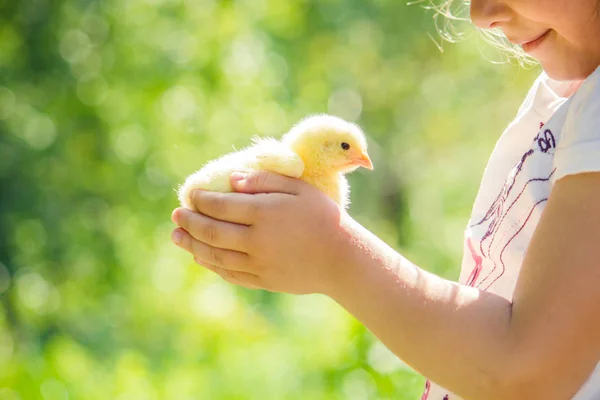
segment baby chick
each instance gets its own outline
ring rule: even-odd
[[[270,138],[265,139],[253,138],[253,145],[239,151],[230,153],[210,162],[188,177],[178,191],[178,195],[181,205],[195,211],[190,199],[191,190],[198,189],[222,192],[231,192],[230,175],[234,172],[250,172],[258,170],[266,170],[295,178],[299,178],[313,185],[325,193],[344,209],[349,206],[349,186],[344,175],[360,167],[372,170],[373,165],[367,153],[367,144],[365,136],[358,126],[337,117],[326,115],[315,115],[302,120],[283,136],[280,141]]]

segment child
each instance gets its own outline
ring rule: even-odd
[[[471,20],[481,29],[496,28],[540,63],[545,71],[534,84],[515,119],[500,138],[486,168],[466,231],[460,285],[419,269],[357,223],[320,192],[304,182],[269,173],[231,176],[237,193],[195,192],[194,201],[200,214],[177,208],[172,218],[180,227],[173,232],[173,241],[194,255],[196,261],[230,282],[241,286],[292,293],[326,293],[360,320],[399,357],[438,384],[428,382],[422,399],[570,399],[583,400],[600,399],[600,296],[600,48],[600,5],[598,0],[470,0]]]

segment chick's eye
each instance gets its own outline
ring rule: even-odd
[[[350,145],[348,143],[344,142],[343,143],[342,141],[341,146],[343,150],[348,150],[350,149]]]

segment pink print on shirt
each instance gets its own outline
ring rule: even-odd
[[[505,257],[506,249],[523,230],[530,220],[536,208],[548,200],[547,196],[536,199],[528,209],[528,213],[516,217],[510,212],[524,196],[523,195],[532,184],[550,181],[555,172],[554,168],[548,176],[530,179],[523,183],[521,188],[509,205],[507,200],[516,192],[516,187],[521,186],[518,182],[521,172],[535,155],[544,155],[551,152],[556,146],[556,141],[553,134],[549,129],[539,131],[533,140],[534,144],[531,149],[524,153],[517,164],[513,167],[500,192],[481,220],[469,226],[470,230],[487,224],[487,228],[481,237],[478,252],[469,236],[466,243],[473,261],[474,267],[465,284],[485,290],[489,289],[506,272]],[[482,274],[484,258],[489,260],[491,266],[486,273]],[[492,250],[499,251],[495,258],[492,254]],[[509,214],[512,219],[504,223]],[[523,209],[524,205],[520,204],[519,208]],[[509,237],[510,232],[515,232]],[[498,243],[502,243],[499,247]]]
[[[421,398],[421,400],[427,400],[429,396],[430,386],[431,388],[431,383],[428,379],[425,384],[425,389],[423,394]]]
[[[526,161],[534,152],[534,150],[528,150],[521,158],[518,164],[512,170],[509,176],[505,182],[500,192],[482,219],[478,222],[468,227],[472,229],[487,222],[488,226],[479,243],[479,248],[481,256],[477,255],[469,238],[469,242],[471,253],[475,266],[471,276],[473,277],[468,284],[474,287],[479,287],[496,269],[495,261],[491,272],[486,275],[479,283],[475,284],[482,267],[482,256],[492,260],[491,251],[498,228],[506,215],[508,215],[508,209],[505,213],[505,204],[507,199],[511,193],[519,175]],[[483,248],[485,244],[490,238],[487,250]],[[510,205],[510,209],[519,197]]]
[[[481,271],[482,267],[482,257],[477,254],[475,249],[472,243],[471,238],[468,238],[467,241],[468,247],[475,264],[475,266],[468,279],[465,284],[465,285],[473,287]]]
[[[431,387],[431,382],[428,380],[427,380],[425,385],[425,389],[423,394],[421,398],[421,400],[428,400],[429,394]],[[449,396],[447,393],[443,398],[443,400],[449,400]]]

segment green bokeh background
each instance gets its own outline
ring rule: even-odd
[[[388,351],[364,327],[329,299],[318,295],[293,296],[246,290],[231,286],[193,264],[191,257],[170,243],[170,213],[177,204],[174,189],[190,173],[210,159],[248,144],[252,134],[279,136],[306,114],[328,112],[358,122],[367,133],[375,171],[352,173],[352,216],[422,267],[454,280],[458,277],[463,231],[487,159],[500,132],[516,111],[537,70],[490,62],[504,57],[486,45],[468,24],[458,27],[466,32],[463,42],[438,49],[429,36],[437,37],[431,11],[396,0],[106,0],[0,0],[0,400],[133,399],[418,399],[425,380]]]

